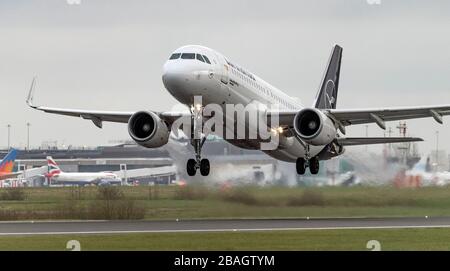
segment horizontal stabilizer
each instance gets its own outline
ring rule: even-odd
[[[338,143],[343,146],[367,145],[372,144],[380,144],[393,143],[412,142],[423,141],[423,139],[422,138],[410,137],[359,137],[351,138],[343,137],[337,139]]]

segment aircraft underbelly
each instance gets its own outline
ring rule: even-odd
[[[276,159],[281,160],[287,162],[296,162],[297,158],[305,156],[305,149],[301,144],[296,141],[292,142],[292,144],[288,146],[283,144],[281,141],[277,149],[271,150],[261,150],[261,141],[255,140],[226,140],[231,144],[244,149],[259,150]],[[310,152],[309,154],[311,158],[317,155],[323,150],[324,146],[310,146]]]
[[[225,85],[212,79],[207,92],[200,89],[197,91],[184,91],[185,95],[190,95],[190,98],[181,99],[173,92],[173,96],[182,102],[188,105],[192,102],[194,95],[201,95],[203,105],[212,104],[218,104],[225,112],[226,104],[240,104],[245,106],[252,101],[265,104],[262,97],[245,88],[233,86],[229,84]],[[261,141],[257,139],[253,139],[247,138],[247,133],[244,138],[239,139],[236,136],[237,127],[231,128],[226,126],[227,120],[223,119],[224,128],[222,132],[225,134],[215,134],[218,136],[223,137],[226,133],[228,129],[231,129],[231,134],[234,134],[234,138],[225,138],[225,140],[231,144],[244,149],[261,150],[268,155],[276,159],[288,162],[295,162],[298,157],[305,157],[305,148],[293,137],[288,138],[281,136],[279,143],[275,143],[277,148],[273,150],[263,150],[261,147]],[[323,146],[310,146],[310,157],[316,156],[323,148]],[[248,128],[249,123],[245,121],[246,131]]]
[[[295,163],[297,159],[301,157],[305,157],[305,151],[303,147],[295,146],[296,147],[286,148],[281,147],[278,149],[274,150],[270,150],[264,151],[265,153],[274,158],[282,161]],[[320,151],[324,148],[321,146],[310,146],[310,154],[309,152],[310,157],[313,157],[320,153]]]
[[[92,179],[83,177],[73,176],[62,176],[60,177],[54,178],[55,181],[62,183],[72,183],[70,182],[88,183],[92,181]]]

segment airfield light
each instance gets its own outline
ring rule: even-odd
[[[9,150],[11,146],[10,143],[10,133],[11,125],[9,124],[7,125],[8,133],[8,138],[7,136],[8,140],[8,148]]]
[[[27,125],[27,150],[30,150],[30,127],[31,125],[28,121],[26,125]]]
[[[436,169],[438,168],[439,164],[439,131],[437,131],[435,132],[436,136]]]

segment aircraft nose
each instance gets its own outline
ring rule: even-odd
[[[198,95],[202,92],[208,91],[208,89],[211,85],[211,79],[213,79],[213,75],[212,70],[208,71],[202,63],[201,61],[186,59],[181,59],[177,60],[170,60],[165,63],[163,68],[162,79],[164,85],[168,92],[179,101],[186,104],[191,102],[193,96]]]
[[[175,89],[180,87],[185,83],[189,81],[190,79],[191,72],[180,65],[175,65],[167,63],[164,66],[164,68],[162,78],[164,84],[167,89]]]
[[[165,71],[162,76],[162,78],[164,85],[168,88],[172,88],[175,86],[182,84],[187,78],[186,74],[181,73],[177,72],[169,71]]]

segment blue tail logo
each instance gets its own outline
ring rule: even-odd
[[[17,156],[17,150],[13,149],[10,150],[10,151],[3,159],[0,163],[0,173],[10,173],[13,171],[14,165],[15,160]]]

